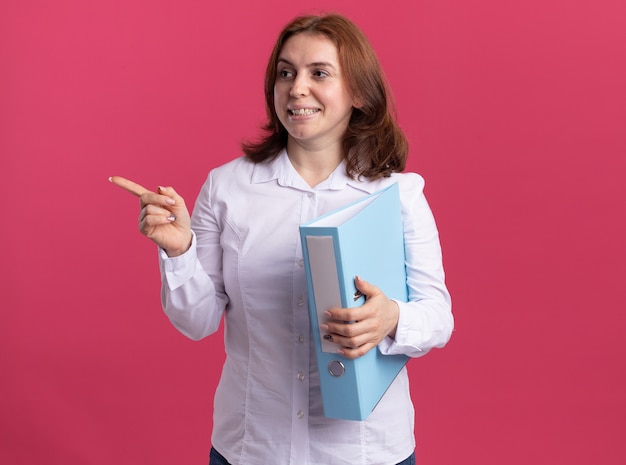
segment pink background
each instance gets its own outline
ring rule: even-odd
[[[192,205],[208,170],[239,155],[239,140],[256,136],[264,115],[262,85],[264,66],[277,33],[287,19],[316,7],[345,13],[362,27],[371,40],[390,79],[398,104],[399,119],[411,142],[410,169],[426,176],[427,194],[438,221],[457,324],[450,346],[409,364],[417,416],[418,464],[626,464],[626,347],[625,237],[626,227],[626,7],[622,0],[499,0],[313,1],[79,0],[4,0],[0,6],[0,170],[3,188],[1,213],[0,464],[206,464],[210,442],[212,397],[223,358],[221,334],[195,343],[176,332],[161,312],[155,247],[136,232],[137,201],[107,182],[108,175],[121,174],[149,186],[174,184]]]

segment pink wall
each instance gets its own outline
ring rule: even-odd
[[[0,464],[205,464],[210,443],[212,397],[223,355],[221,335],[193,343],[174,331],[160,310],[156,249],[136,232],[137,202],[107,182],[108,175],[122,174],[150,186],[174,184],[191,205],[209,169],[237,156],[240,138],[255,136],[263,115],[262,78],[266,59],[279,28],[290,18],[315,6],[348,14],[366,31],[380,56],[398,100],[399,119],[412,144],[411,169],[427,177],[427,193],[439,223],[458,327],[448,348],[409,364],[417,416],[419,464],[626,464],[626,347],[625,237],[626,227],[626,8],[622,0],[517,0],[409,0],[369,4],[361,0],[232,2],[141,0],[8,0],[0,4],[0,170],[3,187],[0,352]]]

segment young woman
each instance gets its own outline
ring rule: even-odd
[[[297,17],[281,31],[266,69],[265,92],[268,118],[263,139],[243,145],[245,155],[211,171],[199,195],[191,219],[182,198],[170,187],[152,193],[126,180],[115,177],[114,182],[141,196],[140,231],[159,245],[163,308],[173,324],[190,338],[201,339],[216,331],[224,315],[226,359],[215,397],[211,465],[328,464],[394,465],[414,463],[413,411],[406,368],[397,377],[368,419],[361,422],[324,418],[311,332],[298,225],[394,183],[399,184],[403,216],[409,303],[390,300],[374,284],[357,279],[356,285],[367,298],[363,307],[331,310],[331,321],[324,327],[343,356],[354,359],[370,350],[419,357],[436,347],[443,347],[451,335],[453,323],[449,293],[446,289],[437,229],[423,192],[424,180],[417,174],[403,173],[408,149],[405,137],[394,120],[392,104],[380,65],[367,39],[353,23],[340,15]]]

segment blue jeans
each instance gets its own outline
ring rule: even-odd
[[[213,448],[211,448],[210,455],[210,460],[209,465],[230,465],[224,457],[220,454]],[[405,460],[396,465],[415,465],[415,455],[414,453]]]

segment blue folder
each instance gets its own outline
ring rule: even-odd
[[[377,347],[358,359],[350,360],[337,353],[338,345],[324,339],[318,326],[326,321],[324,311],[333,306],[346,308],[364,305],[364,297],[359,295],[353,280],[357,275],[381,289],[387,297],[406,302],[408,298],[407,293],[403,228],[398,185],[394,184],[388,187],[326,214],[300,226],[300,233],[303,250],[308,291],[309,306],[325,417],[352,420],[365,420],[374,409],[392,382],[408,361],[408,357],[401,355],[383,355]]]

